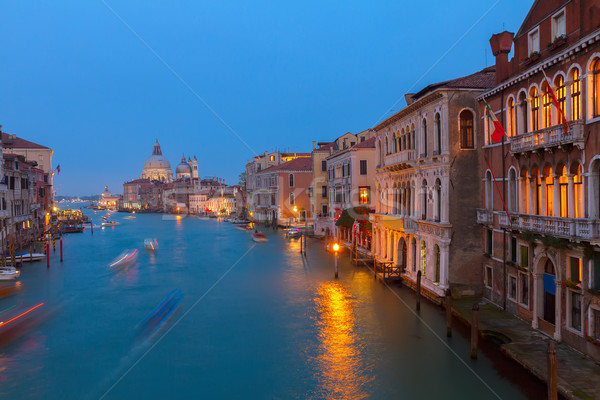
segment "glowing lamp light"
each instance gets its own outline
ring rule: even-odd
[[[335,252],[339,251],[339,246],[336,242],[335,244],[334,242],[333,249]]]
[[[295,207],[293,208],[294,212],[297,212],[297,206],[293,206]]]
[[[53,211],[56,212],[57,211],[57,207],[53,207]]]

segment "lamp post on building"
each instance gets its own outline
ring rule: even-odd
[[[334,243],[333,245],[334,257],[334,267],[335,277],[337,280],[338,276],[338,255],[339,247],[338,243]]]

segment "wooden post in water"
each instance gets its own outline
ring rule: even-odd
[[[52,230],[52,237],[53,251],[57,250],[56,249],[55,232],[55,228],[53,225]]]
[[[547,354],[548,372],[547,380],[548,390],[548,400],[557,400],[557,355],[555,342],[551,341],[548,346]]]
[[[93,235],[93,221],[90,217],[91,234]]]
[[[421,283],[422,273],[420,269],[417,273],[416,292],[416,310],[419,311],[420,311],[421,291]]]
[[[335,277],[337,280],[338,276],[338,256],[337,251],[334,251],[334,261]]]
[[[33,242],[31,243],[30,244],[29,248],[30,258],[30,262],[33,262],[33,254],[34,250],[33,246]]]
[[[452,337],[452,296],[450,288],[449,288],[445,290],[446,308],[446,312],[447,332],[447,337]]]
[[[22,267],[23,263],[23,259],[22,244],[22,240],[19,240],[19,244],[20,260],[20,264]]]
[[[60,261],[63,262],[63,246],[62,235],[60,238]]]
[[[45,248],[46,252],[47,268],[51,267],[50,266],[49,253],[49,243],[46,243]]]
[[[471,333],[471,353],[470,355],[471,359],[477,359],[478,353],[478,337],[479,331],[478,327],[479,319],[479,304],[474,302],[472,309]]]

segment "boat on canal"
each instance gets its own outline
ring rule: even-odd
[[[39,261],[45,258],[46,256],[45,254],[41,253],[31,253],[23,252],[25,253],[16,252],[14,256],[15,260],[13,261],[11,255],[7,256],[7,260],[11,261],[22,262],[32,262]]]
[[[150,336],[163,326],[178,308],[182,301],[184,296],[181,290],[175,289],[166,296],[161,303],[152,310],[143,321],[142,326],[143,333],[142,336]]]
[[[20,275],[20,271],[16,270],[16,268],[11,266],[8,266],[4,267],[0,267],[0,280],[4,281],[17,279]]]
[[[59,230],[61,234],[74,233],[79,233],[83,232],[84,228],[83,225],[68,225],[66,226],[62,226]]]
[[[136,261],[138,257],[138,253],[137,248],[133,250],[129,249],[124,251],[108,265],[112,269],[117,269],[124,268],[132,264]]]
[[[146,250],[150,251],[154,251],[158,250],[158,243],[156,238],[148,238],[144,240],[144,246]]]
[[[255,242],[267,242],[268,240],[268,239],[263,233],[256,231],[252,234],[252,240]]]
[[[120,225],[120,223],[116,221],[111,221],[107,220],[101,223],[102,228],[103,227],[107,227],[116,226]]]
[[[25,326],[25,323],[33,317],[39,315],[40,307],[44,305],[44,303],[40,303],[32,307],[28,308],[11,307],[1,312],[0,313],[0,341],[3,341],[7,335],[11,337],[10,332],[14,330],[18,330],[20,326]]]

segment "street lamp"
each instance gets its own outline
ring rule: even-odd
[[[334,258],[334,264],[335,278],[338,278],[338,257],[339,245],[336,243],[333,244]]]
[[[295,220],[296,226],[297,224],[297,212],[298,210],[296,205],[294,205],[293,212],[294,210]]]

